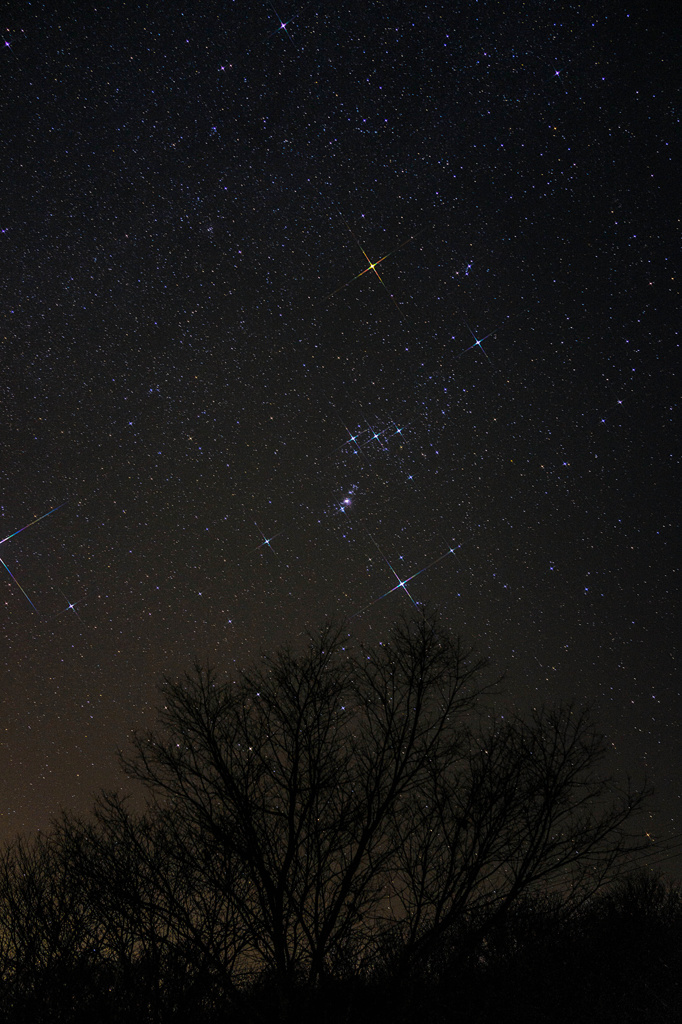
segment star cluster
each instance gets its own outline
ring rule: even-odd
[[[266,3],[122,3],[86,10],[69,3],[20,5],[5,30],[1,56],[3,132],[0,496],[2,564],[3,835],[45,826],[58,806],[85,810],[98,786],[120,783],[114,749],[153,717],[156,681],[206,657],[227,671],[333,617],[360,635],[377,637],[398,614],[428,604],[507,672],[504,701],[519,708],[562,698],[593,704],[624,771],[656,784],[655,830],[679,833],[682,780],[675,754],[682,710],[677,672],[679,609],[679,409],[674,140],[679,131],[673,42],[647,6],[522,3],[326,3],[291,9]]]

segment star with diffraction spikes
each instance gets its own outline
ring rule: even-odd
[[[353,433],[341,417],[331,402],[330,403],[334,414],[348,435],[348,438],[334,449],[333,454],[351,445],[354,454],[361,455],[363,448],[373,441],[380,441],[384,438],[389,438],[400,435],[411,426],[412,421],[400,427],[392,418],[388,427],[377,429],[372,427],[366,417],[364,417],[367,427],[359,428]]]
[[[389,426],[384,428],[379,431],[373,431],[370,440],[381,440],[385,438],[388,440],[393,437],[398,436],[402,436],[405,430],[406,430],[411,426],[411,422],[406,424],[402,427],[397,425],[395,421],[391,420]]]
[[[277,27],[269,34],[266,41],[281,32],[285,34],[294,48],[297,49],[288,30],[289,24],[301,13],[300,11],[290,17],[285,21],[280,16],[273,4],[270,1],[270,5],[279,23]]]
[[[407,588],[407,584],[446,558],[450,555],[455,555],[457,549],[452,547],[431,561],[416,572],[404,579],[400,578],[372,535],[367,533],[375,546],[397,580],[397,584],[349,617],[352,619],[362,614],[371,607],[390,595],[396,591],[401,589],[405,592],[412,603],[415,607],[419,604],[412,596]]]
[[[331,401],[329,403],[337,419],[349,436],[348,439],[338,446],[334,451],[339,451],[349,445],[351,445],[356,454],[360,454],[361,444],[360,446],[359,440],[366,431],[362,429],[353,434],[341,417]]]
[[[18,59],[14,51],[13,42],[12,38],[5,38],[4,42],[4,46],[5,50],[9,52],[15,60],[19,60]],[[10,29],[6,29],[6,33],[10,33]],[[22,28],[21,32],[22,36],[24,31]]]
[[[483,347],[483,343],[496,334],[503,328],[519,318],[526,310],[518,313],[509,315],[504,321],[491,331],[481,338],[478,338],[464,317],[464,321],[467,328],[473,339],[473,344],[461,351],[457,357],[460,358],[467,353],[475,349],[479,349],[491,365],[494,365],[492,361]]]
[[[78,604],[80,604],[84,599],[84,597],[74,602],[69,600],[60,588],[60,592],[65,601],[67,601],[67,607],[63,609],[59,612],[53,617],[58,617],[64,614],[69,611],[73,612],[80,621],[80,617],[81,618],[79,614],[76,609]]]
[[[371,271],[373,272],[395,306],[400,316],[404,318],[403,312],[377,269],[380,264],[406,246],[425,231],[425,229],[412,236],[391,251],[375,261],[371,260],[345,218],[342,217],[345,225],[368,263],[366,267],[352,278],[327,295],[326,300],[330,299],[360,278]]]
[[[349,445],[351,445],[355,454],[361,454],[361,446],[358,439],[366,432],[363,429],[354,435],[346,426],[346,429],[349,435],[348,439],[345,441],[334,450],[336,452],[345,448]]]
[[[467,323],[467,328],[474,340],[474,343],[460,353],[460,357],[473,349],[478,348],[489,362],[493,365],[487,353],[483,347],[483,342],[494,336],[500,328],[499,326],[481,338],[477,338],[471,327]]]
[[[280,536],[283,531],[278,532],[270,537],[266,536],[256,522],[254,520],[254,524],[263,538],[262,542],[253,549],[254,552],[266,547],[270,549],[275,554],[274,550],[272,548],[272,542],[276,537]]]

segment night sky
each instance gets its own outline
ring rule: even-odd
[[[563,698],[591,704],[612,745],[616,771],[653,782],[651,830],[661,838],[682,832],[682,701],[679,682],[680,438],[678,359],[679,117],[678,46],[657,5],[547,2],[331,2],[299,6],[265,2],[21,3],[2,25],[0,100],[2,105],[0,439],[0,694],[2,704],[0,839],[46,827],[59,808],[85,812],[99,787],[121,785],[116,756],[132,729],[153,724],[158,680],[208,658],[225,674],[334,617],[356,635],[376,642],[401,612],[428,605],[507,675],[498,704],[519,710]]]

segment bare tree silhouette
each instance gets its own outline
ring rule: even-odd
[[[210,666],[163,685],[159,730],[136,736],[133,753],[123,759],[128,773],[149,787],[159,813],[172,821],[175,854],[202,876],[204,886],[229,910],[233,937],[230,971],[269,970],[282,982],[316,982],[329,973],[360,970],[388,945],[396,949],[401,970],[417,970],[465,915],[477,922],[473,934],[478,942],[523,895],[561,885],[574,895],[595,891],[633,841],[626,829],[644,794],[628,791],[619,795],[601,769],[606,747],[585,712],[563,707],[535,713],[529,722],[483,717],[484,664],[429,616],[399,623],[385,645],[349,652],[343,633],[327,626],[300,656],[287,649],[233,680],[221,680]]]

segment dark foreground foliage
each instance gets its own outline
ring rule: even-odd
[[[562,707],[538,710],[525,720],[489,712],[482,663],[431,619],[401,622],[384,645],[351,653],[341,633],[327,628],[300,655],[284,650],[236,679],[222,680],[208,667],[161,686],[159,730],[137,737],[125,767],[150,795],[145,813],[133,813],[126,801],[104,793],[88,820],[62,816],[46,838],[12,844],[0,855],[0,1022],[169,1022],[352,1021],[669,1021],[680,1007],[682,909],[678,892],[642,876],[614,883],[625,857],[639,846],[633,819],[644,794],[618,791],[602,770],[606,746],[584,710]]]
[[[97,967],[94,960],[77,963],[64,954],[35,975],[6,978],[1,990],[0,1019],[8,1024],[55,1022],[118,1024],[149,1021],[200,1024],[268,1022],[272,1021],[337,1024],[411,1024],[414,1020],[436,1024],[503,1024],[603,1022],[610,1024],[669,1024],[682,1019],[682,898],[679,890],[642,874],[623,878],[567,918],[561,900],[526,900],[465,964],[461,962],[457,944],[442,947],[438,969],[417,975],[394,974],[388,964],[377,964],[373,976],[326,979],[317,985],[286,985],[266,975],[246,989],[236,1002],[205,979],[185,984],[180,963],[175,965],[178,975],[162,994],[157,991],[155,973],[140,963],[127,972],[121,966]]]

